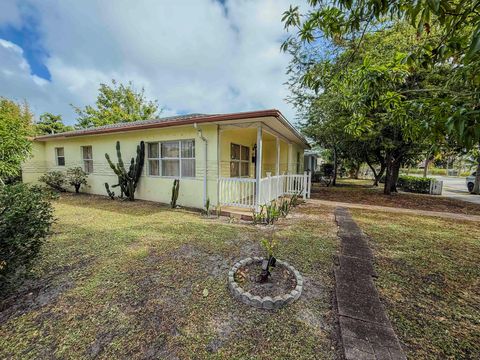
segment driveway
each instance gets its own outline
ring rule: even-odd
[[[474,195],[469,193],[466,186],[465,177],[436,176],[431,176],[438,180],[443,181],[443,185],[442,196],[459,200],[461,200],[477,204],[480,204],[480,195]]]

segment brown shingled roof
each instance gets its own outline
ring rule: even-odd
[[[243,112],[224,114],[191,114],[167,117],[124,123],[118,123],[92,128],[75,130],[56,134],[37,136],[34,140],[41,141],[46,141],[52,139],[109,133],[149,129],[192,124],[195,123],[203,123],[242,119],[269,117],[275,117],[294,133],[301,141],[308,145],[307,141],[286,119],[278,110],[274,109],[257,111]]]

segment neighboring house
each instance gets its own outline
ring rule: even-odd
[[[306,150],[304,153],[304,167],[305,171],[308,171],[314,173],[317,171],[322,159],[321,158],[320,152],[315,150]]]
[[[259,205],[284,194],[301,193],[304,197],[309,196],[310,178],[303,173],[303,152],[310,147],[306,140],[285,118],[277,109],[239,113],[210,115],[196,114],[177,116],[127,123],[123,123],[36,137],[33,146],[33,157],[23,165],[23,181],[34,184],[43,173],[52,170],[62,170],[80,165],[89,175],[87,193],[106,195],[104,183],[117,184],[117,178],[105,160],[105,153],[109,154],[114,163],[117,159],[115,147],[116,141],[120,141],[122,157],[126,164],[136,153],[136,148],[140,141],[145,141],[145,164],[136,194],[136,198],[166,203],[170,202],[173,179],[180,178],[179,205],[203,208],[207,198],[212,205],[233,206],[258,209]]]

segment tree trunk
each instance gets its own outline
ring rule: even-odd
[[[333,174],[332,185],[335,186],[336,186],[337,172],[337,152],[335,146],[333,149],[333,167],[334,165]]]
[[[426,158],[425,161],[424,168],[423,177],[426,178],[428,173],[428,166],[430,162],[430,153],[428,153]]]
[[[382,162],[380,170],[375,178],[374,182],[374,186],[378,186],[380,180],[384,174],[385,172],[385,164],[383,163]]]
[[[474,183],[474,187],[472,193],[476,194],[480,194],[480,154],[478,158],[477,156],[477,166],[475,179]],[[480,142],[479,144],[479,154],[480,152]]]
[[[385,162],[386,164],[386,173],[384,187],[384,194],[386,195],[390,195],[391,193],[391,183],[393,168],[392,156],[390,152],[388,152],[386,156]]]
[[[397,184],[399,175],[400,165],[401,167],[401,162],[400,160],[396,160],[393,164],[393,166],[391,178],[390,180],[391,192],[398,192],[397,189]]]

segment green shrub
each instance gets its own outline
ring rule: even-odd
[[[397,185],[404,191],[409,192],[420,193],[424,193],[428,194],[430,191],[430,184],[432,180],[431,178],[427,178],[411,176],[407,176],[401,175],[403,176],[399,176]]]
[[[0,186],[0,294],[4,294],[6,290],[17,284],[30,268],[34,259],[37,255],[49,232],[53,219],[53,207],[51,203],[52,194],[37,186],[30,187],[24,184],[20,183],[13,185]]]
[[[65,186],[67,183],[67,178],[64,172],[58,171],[50,171],[40,177],[38,181],[42,182],[46,184],[51,188],[57,191],[64,192],[66,191]]]
[[[66,180],[68,184],[74,187],[76,193],[79,193],[79,190],[82,185],[86,186],[87,184],[87,176],[88,176],[81,167],[75,167],[67,170],[66,176]]]

